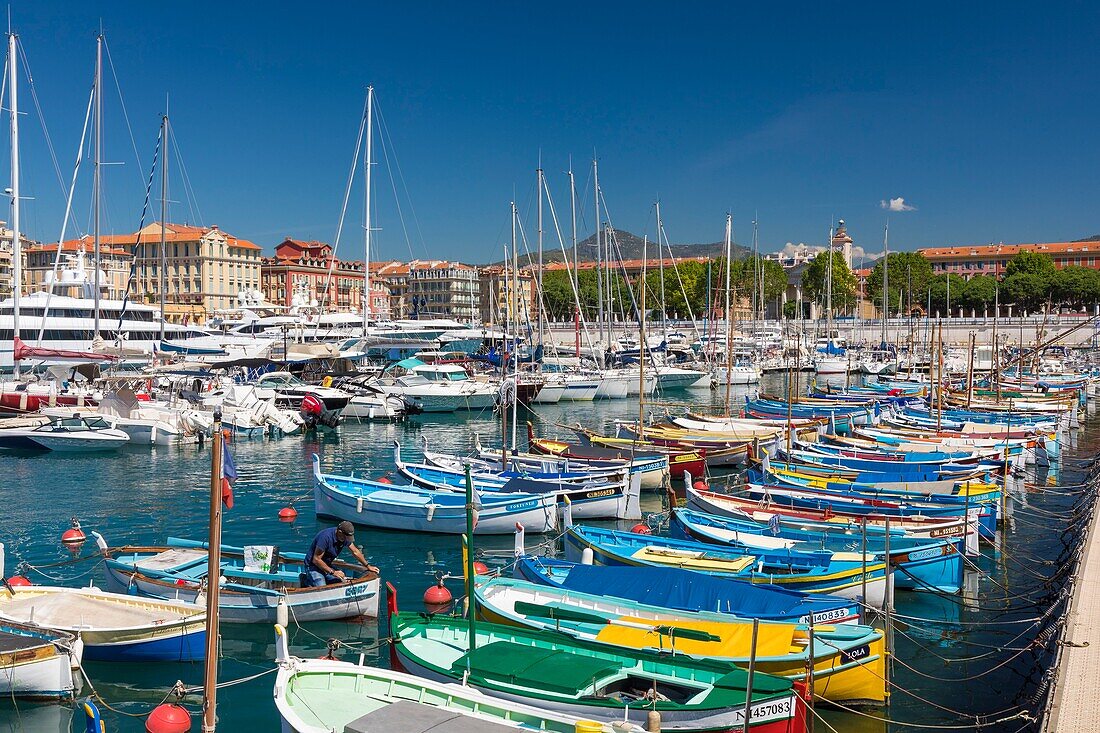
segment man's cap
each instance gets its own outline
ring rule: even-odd
[[[344,521],[340,522],[337,526],[337,528],[341,533],[350,538],[354,537],[354,525],[349,521]]]

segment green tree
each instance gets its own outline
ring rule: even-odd
[[[924,305],[929,284],[933,276],[931,263],[919,252],[895,252],[888,255],[885,263],[880,259],[873,268],[867,280],[867,295],[877,307],[881,307],[882,301],[883,271],[884,263],[888,270],[890,314],[896,314],[903,311],[912,303],[913,307]]]
[[[544,301],[548,317],[553,320],[563,320],[573,318],[575,307],[575,300],[570,280],[570,273],[565,270],[555,270],[544,273],[542,289]]]
[[[797,302],[793,300],[789,300],[783,304],[782,313],[784,318],[789,320],[797,318]]]
[[[997,293],[998,283],[995,277],[987,275],[978,275],[967,281],[961,294],[960,305],[974,310],[980,313],[993,308],[997,299]]]
[[[1093,269],[1080,266],[1069,266],[1055,272],[1052,278],[1052,297],[1056,302],[1080,308],[1092,305],[1100,301],[1100,273]]]
[[[832,301],[834,313],[848,311],[856,302],[857,279],[845,262],[842,253],[834,251],[832,255],[833,266],[832,283]],[[824,304],[827,299],[827,274],[829,257],[827,252],[822,252],[815,257],[803,272],[801,281],[804,293],[810,298]]]
[[[965,295],[966,281],[960,276],[953,274],[941,274],[933,277],[929,284],[929,289],[926,295],[926,303],[929,294],[931,298],[931,310],[933,314],[938,311],[943,315],[947,315],[949,307],[953,312],[963,305],[962,299]]]
[[[1008,261],[1005,271],[1005,279],[1017,274],[1027,274],[1038,275],[1049,278],[1054,276],[1056,269],[1052,258],[1049,254],[1031,251],[1020,251]]]

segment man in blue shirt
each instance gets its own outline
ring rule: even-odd
[[[352,555],[369,571],[378,573],[378,568],[368,563],[360,549],[354,543],[354,525],[348,521],[342,521],[337,527],[324,529],[315,536],[305,557],[305,576],[302,580],[308,580],[310,587],[346,582],[350,580],[343,571],[335,568],[333,564],[336,559],[345,548],[349,549]]]

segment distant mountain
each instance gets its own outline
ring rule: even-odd
[[[1075,240],[1072,241],[1079,242],[1089,242],[1100,241],[1100,234],[1096,234],[1086,238]]]
[[[615,256],[626,260],[641,259],[646,245],[643,238],[624,230],[615,229],[614,234]],[[725,246],[724,241],[706,244],[671,244],[672,255],[678,258],[699,257],[716,257],[725,255]],[[596,259],[596,238],[594,234],[578,243],[579,261],[592,261]],[[563,256],[560,247],[549,248],[544,246],[543,262],[562,262]],[[733,254],[734,258],[745,256],[751,253],[750,249],[734,243]],[[659,254],[656,242],[650,239],[647,250],[649,258],[656,259]],[[527,255],[520,255],[521,266],[528,263]],[[573,250],[569,248],[565,251],[571,262],[573,259]],[[529,260],[537,262],[537,255],[533,253]],[[668,248],[664,248],[663,253],[668,255]]]

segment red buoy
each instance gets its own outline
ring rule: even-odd
[[[643,523],[638,523],[631,528],[631,532],[638,534],[649,535],[653,533],[649,526]]]
[[[475,575],[484,575],[489,573],[489,569],[487,565],[480,561],[475,561],[473,565],[474,565],[474,571]]]
[[[709,489],[707,483],[701,480],[698,480],[693,483],[693,488],[698,491],[705,491]]]
[[[381,476],[377,481],[378,483],[387,484],[392,484],[392,481],[386,476]]]
[[[294,521],[297,517],[298,513],[296,509],[289,505],[279,509],[278,516],[280,520],[285,522]]]
[[[438,613],[446,610],[453,601],[453,597],[450,591],[444,585],[441,578],[437,584],[429,587],[425,592],[423,598],[425,606],[429,613]]]
[[[180,705],[166,703],[158,706],[149,714],[145,726],[146,733],[187,733],[191,728],[191,717],[189,712]]]
[[[33,585],[31,581],[23,576],[12,576],[5,581],[10,587],[28,587]]]
[[[74,517],[71,521],[71,527],[62,533],[61,542],[66,545],[80,544],[86,541],[86,536],[82,529],[78,520]]]

